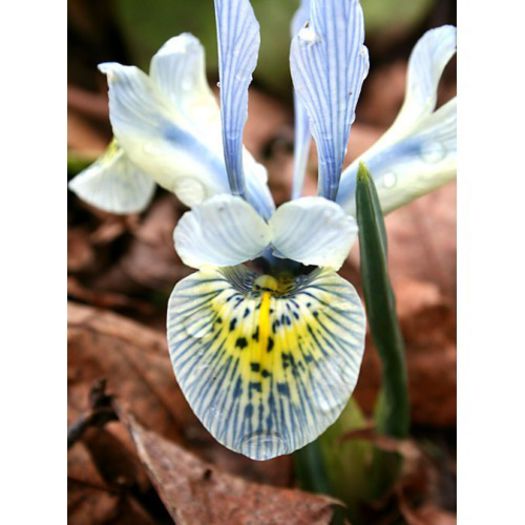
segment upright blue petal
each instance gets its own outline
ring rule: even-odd
[[[292,188],[292,198],[296,199],[300,197],[302,192],[310,147],[311,141],[311,133],[308,119],[308,115],[304,106],[299,99],[296,92],[294,90],[294,118],[295,122],[294,159],[294,166]],[[301,0],[301,3],[292,20],[291,28],[292,38],[294,38],[306,24],[310,18],[311,0]]]
[[[364,44],[364,23],[362,10],[358,0],[312,0],[310,21],[292,41],[291,54],[291,70],[293,82],[301,102],[305,107],[309,117],[313,135],[317,145],[319,161],[319,195],[332,200],[336,198],[342,166],[349,137],[350,127],[355,118],[355,109],[363,82],[368,72],[369,65],[368,52]]]
[[[252,74],[256,66],[260,40],[259,26],[249,0],[215,0],[215,5],[219,58],[220,96],[223,142],[225,160],[231,192],[235,195],[245,196],[245,184],[243,167],[242,140],[243,131],[248,112],[248,88],[252,78]]]

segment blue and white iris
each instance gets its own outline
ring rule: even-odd
[[[385,213],[449,181],[455,174],[456,105],[454,100],[435,111],[437,86],[443,69],[455,51],[455,28],[446,26],[427,32],[415,47],[410,59],[405,103],[395,123],[373,147],[343,172],[343,163],[358,98],[369,67],[362,10],[358,0],[304,0],[294,18],[290,62],[296,97],[296,140],[292,200],[275,209],[265,170],[242,146],[242,135],[248,111],[248,88],[256,65],[260,42],[259,28],[249,0],[215,0],[219,55],[220,109],[206,81],[202,45],[188,33],[170,39],[152,59],[149,76],[135,67],[106,62],[99,67],[108,77],[111,122],[115,139],[105,155],[71,182],[69,187],[90,204],[115,213],[139,212],[150,202],[155,182],[177,195],[192,210],[184,214],[174,232],[175,247],[184,262],[199,271],[175,285],[168,308],[168,336],[171,358],[177,379],[195,413],[215,437],[226,446],[259,461],[294,451],[316,438],[339,416],[355,386],[364,349],[365,315],[359,296],[352,285],[337,275],[358,235],[354,216],[357,162],[365,161],[375,179]],[[318,196],[301,197],[311,138],[316,142],[319,161]]]

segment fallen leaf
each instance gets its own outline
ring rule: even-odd
[[[455,310],[452,304],[441,293],[437,285],[430,283],[407,279],[398,281],[395,289],[397,301],[397,310],[405,343],[412,421],[416,424],[432,426],[454,426],[456,419],[456,379]],[[370,334],[367,334],[366,349],[355,395],[361,407],[368,413],[372,412],[381,383],[381,363]]]
[[[173,195],[165,195],[153,203],[142,221],[132,231],[133,236],[124,252],[115,264],[109,267],[107,271],[94,280],[93,285],[98,289],[127,293],[145,289],[151,291],[169,293],[177,281],[192,271],[183,267],[181,262],[175,251],[173,240],[173,231],[181,213],[180,206]]]
[[[90,268],[94,265],[95,259],[95,252],[89,239],[89,234],[85,227],[72,227],[68,229],[67,248],[67,260],[68,270],[72,272],[80,272]]]
[[[150,316],[154,314],[155,310],[154,306],[146,302],[131,298],[129,296],[113,292],[108,292],[96,290],[83,286],[78,279],[72,276],[68,276],[67,284],[68,298],[102,308],[119,310],[123,309],[127,310],[131,310],[138,314],[145,316]]]
[[[431,504],[424,505],[417,509],[413,509],[405,502],[400,502],[400,509],[403,516],[406,521],[407,525],[456,525],[457,521],[454,514]]]
[[[68,523],[72,525],[90,525],[106,523],[114,523],[118,525],[127,525],[132,523],[139,525],[151,525],[155,522],[135,500],[121,490],[110,486],[104,480],[93,464],[92,456],[82,442],[77,442],[68,452]]]
[[[76,153],[95,158],[99,156],[105,149],[109,141],[109,137],[104,137],[100,130],[95,126],[83,115],[73,110],[69,109],[68,114],[68,138],[67,143],[68,147],[75,151]]]
[[[277,488],[253,483],[220,471],[210,464],[204,462],[182,448],[140,425],[130,413],[121,408],[117,410],[119,418],[127,428],[136,446],[139,456],[148,470],[150,477],[166,507],[178,525],[216,524],[247,525],[253,524],[278,525],[285,523],[297,525],[318,525],[330,523],[333,512],[332,507],[336,501],[327,497],[305,493],[297,490]]]

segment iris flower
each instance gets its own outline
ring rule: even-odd
[[[176,284],[169,301],[167,324],[170,354],[177,381],[198,418],[220,443],[255,460],[264,460],[290,453],[312,441],[335,421],[347,403],[356,384],[363,354],[366,326],[364,307],[354,287],[337,274],[357,237],[354,215],[357,162],[365,160],[375,179],[385,213],[445,183],[455,176],[455,132],[456,108],[454,99],[435,111],[437,84],[444,68],[455,51],[455,28],[446,26],[427,32],[417,44],[410,58],[405,102],[394,124],[370,150],[343,172],[343,163],[358,98],[370,64],[365,44],[363,14],[358,0],[304,0],[293,20],[290,65],[295,90],[296,126],[295,160],[292,199],[276,209],[267,185],[266,171],[241,145],[248,108],[248,89],[257,60],[260,41],[259,28],[249,0],[215,0],[219,55],[220,109],[206,81],[203,48],[195,37],[187,33],[170,39],[152,59],[149,76],[134,67],[107,62],[99,67],[108,77],[110,117],[115,139],[105,155],[70,183],[70,188],[89,203],[120,214],[143,210],[152,197],[155,182],[176,194],[192,210],[185,213],[174,231],[175,246],[184,263],[198,271]],[[316,142],[319,162],[318,195],[301,197],[305,168],[312,137]]]

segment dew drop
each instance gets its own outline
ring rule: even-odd
[[[441,143],[437,142],[428,142],[424,143],[421,149],[421,156],[423,160],[427,163],[433,164],[439,162],[445,157],[446,153],[446,149]]]
[[[307,25],[300,30],[298,34],[299,39],[305,42],[305,43],[312,44],[320,40],[319,36],[311,26]]]
[[[143,149],[146,154],[154,156],[158,154],[159,153],[159,149],[157,145],[151,143],[147,143],[143,145]]]
[[[397,178],[396,174],[392,172],[388,172],[383,176],[382,181],[383,186],[388,189],[393,188],[397,183]]]

